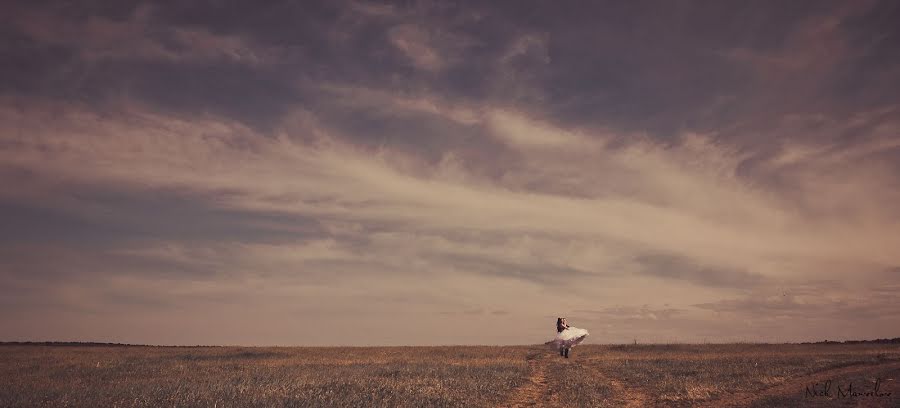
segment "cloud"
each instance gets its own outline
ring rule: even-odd
[[[90,17],[82,21],[74,21],[62,19],[49,13],[25,12],[19,15],[15,22],[26,35],[43,44],[64,46],[75,50],[83,62],[90,64],[105,60],[127,59],[160,60],[178,62],[207,59],[224,59],[252,65],[269,62],[276,54],[266,47],[250,43],[244,38],[233,35],[217,35],[201,28],[174,27],[154,25],[152,18],[153,7],[136,8],[130,19],[118,20],[102,17]]]
[[[0,67],[16,83],[0,86],[0,185],[0,220],[9,227],[0,232],[1,302],[37,320],[96,322],[82,326],[64,325],[66,335],[139,333],[164,342],[194,341],[211,332],[221,341],[329,343],[301,328],[332,318],[339,326],[372,334],[359,342],[420,342],[544,342],[547,324],[533,317],[573,312],[611,339],[738,339],[764,332],[785,338],[806,338],[804,320],[822,310],[829,323],[853,322],[855,331],[883,337],[895,294],[898,238],[898,101],[866,75],[858,75],[859,89],[839,98],[847,76],[870,69],[885,79],[880,63],[892,57],[880,45],[859,48],[880,24],[873,9],[822,6],[818,11],[750,5],[738,12],[727,7],[640,6],[533,9],[542,21],[492,3],[470,8],[426,3],[411,7],[353,2],[275,3],[262,7],[174,5],[96,7],[78,14],[63,5],[45,8],[13,7],[0,39],[12,62]],[[190,324],[222,313],[258,330],[255,338],[222,319],[204,333]],[[120,304],[161,330],[132,328],[114,308]],[[517,327],[496,335],[462,330],[475,324]],[[25,325],[22,336],[50,335],[48,329]],[[407,319],[423,322],[416,334],[398,322]],[[7,312],[0,322],[22,321]],[[300,328],[279,330],[288,319]],[[741,318],[722,323],[719,314]]]
[[[894,297],[883,293],[869,294],[862,297],[848,296],[841,298],[833,298],[809,295],[797,296],[791,293],[787,293],[779,295],[764,296],[722,300],[717,302],[698,304],[696,307],[713,311],[718,313],[771,318],[802,318],[831,321],[834,325],[846,321],[873,320],[895,320],[900,317]],[[897,287],[890,287],[889,291],[893,291]]]
[[[391,43],[408,57],[417,68],[433,71],[441,69],[446,63],[445,59],[432,47],[426,31],[418,27],[411,25],[402,25],[394,28],[390,31],[389,36]]]
[[[391,4],[384,4],[362,1],[350,1],[347,2],[349,9],[365,15],[379,17],[394,17],[400,13],[395,6]]]
[[[432,115],[465,125],[480,123],[482,113],[477,109],[466,106],[455,106],[451,103],[436,98],[432,95],[408,95],[398,94],[375,88],[354,87],[331,84],[321,84],[320,87],[325,91],[333,94],[338,102],[346,106],[364,109],[368,111],[380,111],[387,115],[398,116],[413,114],[424,115]]]
[[[657,254],[648,254],[635,257],[635,262],[638,264],[641,272],[652,276],[673,279],[680,279],[704,285],[731,287],[748,289],[765,283],[766,279],[764,275],[738,270],[732,270],[721,268],[707,267],[693,263],[683,258]]]
[[[638,248],[652,248],[722,266],[744,263],[757,257],[790,255],[808,256],[828,248],[833,255],[885,263],[894,259],[881,249],[891,241],[885,227],[871,225],[871,237],[885,243],[874,247],[855,246],[851,249],[826,237],[816,237],[798,226],[806,222],[806,218],[766,197],[771,193],[752,189],[720,169],[713,178],[700,173],[716,166],[734,166],[739,161],[718,161],[729,155],[716,146],[692,138],[676,149],[639,143],[623,149],[598,150],[608,171],[630,176],[631,188],[606,187],[603,180],[584,178],[579,184],[588,189],[596,188],[599,194],[587,199],[541,192],[541,184],[508,185],[511,173],[498,180],[475,174],[465,175],[473,184],[441,179],[445,174],[407,154],[384,149],[373,154],[327,136],[313,147],[293,142],[287,133],[275,138],[266,138],[239,124],[214,120],[189,122],[135,112],[118,121],[101,120],[89,112],[69,111],[48,128],[41,120],[7,110],[8,123],[17,123],[32,134],[27,140],[15,140],[6,156],[7,164],[50,174],[64,174],[61,170],[82,162],[78,172],[65,172],[67,182],[92,183],[139,183],[157,188],[184,188],[209,194],[227,191],[220,204],[235,209],[289,213],[314,217],[343,217],[362,222],[416,223],[426,230],[469,228],[490,231],[524,231],[581,236],[628,242]],[[570,156],[551,156],[520,171],[529,171],[538,182],[546,171],[589,171],[591,165],[578,165],[582,151]],[[715,246],[727,250],[727,257],[709,252]],[[550,135],[565,141],[566,131],[550,131]],[[308,128],[290,131],[328,133],[325,129]],[[254,178],[239,169],[254,168]],[[837,223],[824,229],[850,228]],[[143,125],[138,131],[131,126],[136,120]],[[44,164],[49,153],[54,158],[49,166]],[[306,178],[290,177],[300,171]],[[228,163],[244,163],[238,169]],[[695,199],[717,197],[714,201]]]
[[[501,110],[490,112],[488,119],[488,125],[494,130],[494,134],[501,140],[516,148],[552,148],[576,150],[589,149],[598,142],[577,134],[563,130],[554,128],[538,121],[531,121],[521,115]]]
[[[619,306],[611,307],[600,310],[575,310],[574,313],[581,315],[590,315],[597,318],[624,320],[666,320],[684,312],[683,310],[674,308],[654,308],[647,305],[642,305],[641,307],[627,306]]]

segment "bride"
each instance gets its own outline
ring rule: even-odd
[[[570,348],[581,343],[589,334],[587,330],[569,326],[566,318],[559,317],[556,324],[557,334],[553,342],[559,349],[560,355],[569,358],[569,352]]]

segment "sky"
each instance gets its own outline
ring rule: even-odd
[[[553,339],[557,315],[590,331],[590,343],[673,342],[786,342],[900,337],[900,24],[900,2],[861,1],[370,2],[359,0],[242,2],[29,1],[0,2],[0,341],[89,341],[176,345],[393,345],[536,344]]]

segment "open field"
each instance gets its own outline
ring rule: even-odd
[[[546,346],[472,347],[278,348],[197,347],[0,346],[0,406],[126,406],[159,407],[172,406],[247,407],[362,406],[595,406],[599,407],[642,406],[780,406],[900,407],[900,344],[854,344],[774,345],[735,344],[731,345],[586,345],[575,348],[567,361]],[[827,396],[807,396],[806,389],[818,383],[817,391],[824,392],[826,381],[831,381]],[[879,383],[878,396],[873,393],[876,379]]]

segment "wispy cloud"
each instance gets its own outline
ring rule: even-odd
[[[415,66],[427,70],[436,70],[440,69],[445,65],[446,61],[430,43],[429,34],[424,30],[413,25],[402,25],[393,28],[389,33],[389,37],[393,45],[405,54]]]

